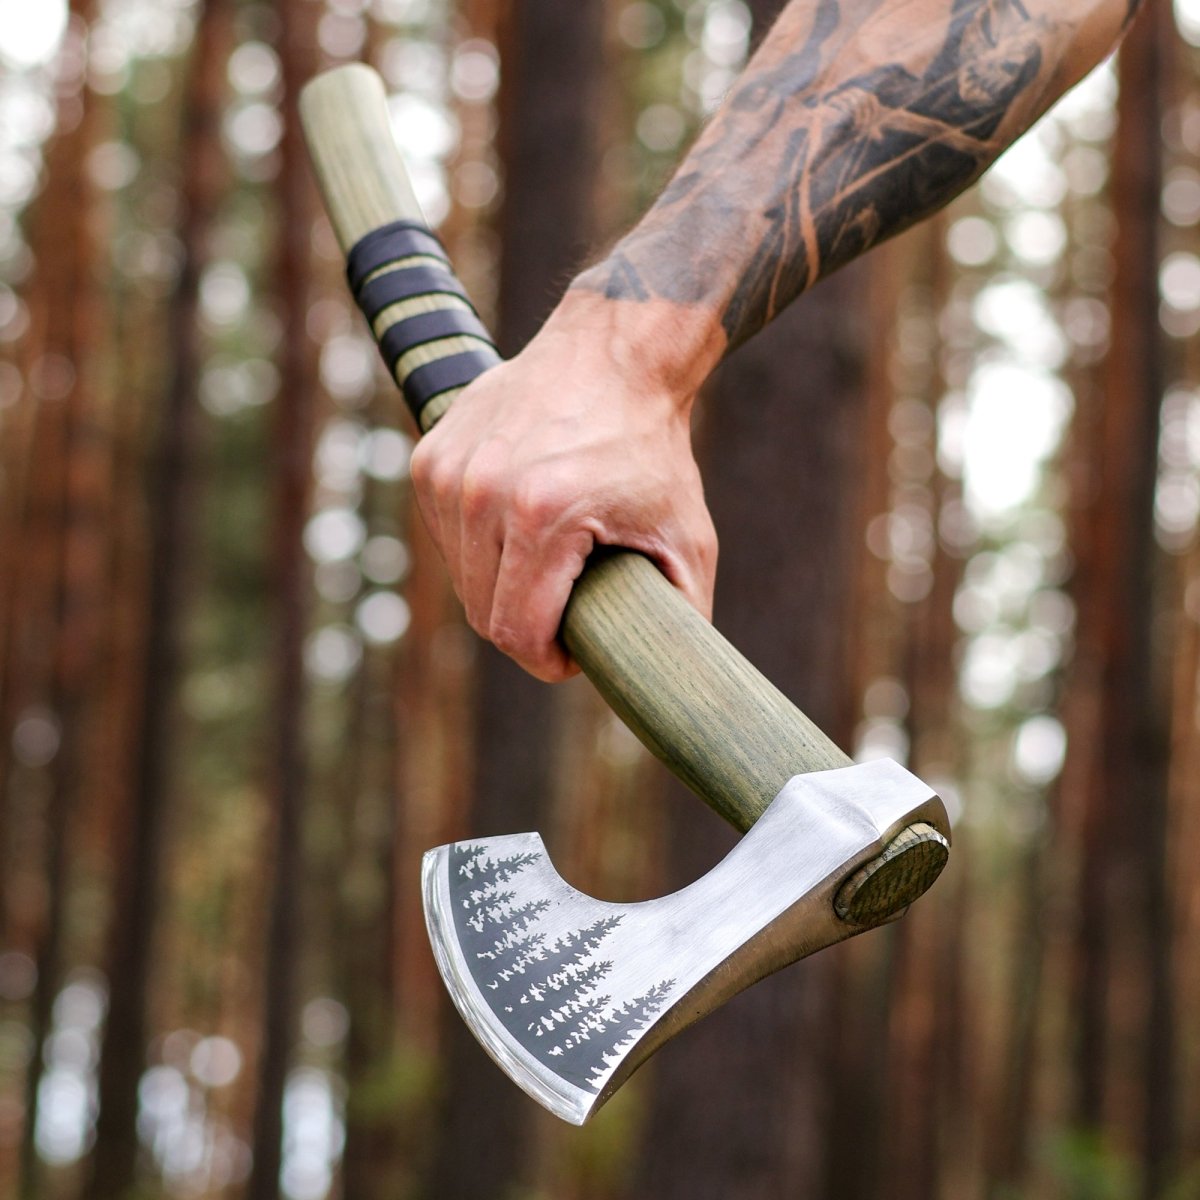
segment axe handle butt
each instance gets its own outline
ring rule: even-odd
[[[683,599],[647,558],[628,551],[605,550],[594,555],[571,595],[561,632],[566,646],[613,708],[647,746],[719,814],[740,830],[749,829],[792,775],[849,765],[850,759]],[[427,432],[470,379],[499,360],[450,267],[428,230],[393,138],[383,83],[372,69],[356,63],[327,72],[307,84],[301,97],[301,114],[316,173],[337,238],[350,260],[351,284],[422,432]],[[913,863],[911,848],[845,894],[848,921],[867,913],[874,923],[884,907],[896,911],[928,886],[885,886],[901,862]]]
[[[399,161],[382,80],[374,70],[362,64],[351,64],[320,74],[303,87],[300,99],[300,110],[308,148],[329,216],[341,248],[347,252],[370,232],[398,220],[425,222],[407,174]]]
[[[949,859],[949,842],[935,827],[923,822],[918,822],[903,829],[893,837],[880,854],[866,863],[843,882],[835,897],[834,908],[838,917],[846,923],[864,929],[879,925],[899,915],[936,880]]]

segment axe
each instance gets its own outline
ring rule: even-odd
[[[662,1043],[758,979],[808,954],[894,918],[930,886],[948,860],[950,828],[941,800],[909,771],[888,760],[855,764],[688,604],[645,556],[604,548],[593,555],[571,594],[560,631],[564,644],[606,700],[646,746],[713,809],[747,835],[711,873],[673,895],[632,905],[599,901],[573,888],[558,874],[538,833],[467,840],[429,851],[423,861],[422,886],[427,925],[439,971],[460,1013],[490,1056],[530,1095],[565,1120],[582,1125]],[[351,64],[311,80],[301,96],[301,113],[318,180],[347,264],[348,281],[422,433],[431,429],[462,388],[500,358],[419,210],[392,135],[383,84],[371,68]]]

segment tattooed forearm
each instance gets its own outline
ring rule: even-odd
[[[749,338],[804,289],[861,253],[941,207],[975,179],[1022,130],[1096,62],[1121,30],[1137,0],[792,0],[746,72],[642,223],[574,286],[628,301],[658,298],[709,309],[718,315],[730,346]]]

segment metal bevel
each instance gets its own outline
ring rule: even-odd
[[[884,760],[791,778],[739,844],[703,878],[672,895],[631,905],[599,901],[569,886],[553,867],[539,834],[531,833],[453,843],[425,854],[422,879],[426,921],[438,966],[455,1005],[485,1049],[516,1083],[547,1108],[572,1123],[582,1124],[661,1042],[769,972],[860,931],[838,920],[831,902],[839,884],[906,823],[921,819],[950,834],[942,803],[926,785],[894,762]]]

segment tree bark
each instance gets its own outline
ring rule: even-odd
[[[257,1089],[252,1147],[253,1164],[246,1190],[247,1200],[277,1200],[283,1148],[283,1098],[298,1026],[297,981],[302,913],[303,815],[309,775],[304,746],[306,680],[303,661],[310,583],[302,536],[309,514],[316,405],[316,365],[306,325],[310,300],[312,230],[318,208],[297,110],[298,92],[315,71],[315,6],[277,0],[284,128],[281,157],[275,275],[284,332],[281,350],[280,383],[272,441],[273,534],[270,548],[272,616],[276,631],[273,655],[274,730],[269,763],[274,838],[263,990],[262,1031],[257,1067]]]
[[[862,271],[854,267],[805,297],[721,368],[706,395],[700,441],[708,501],[722,542],[715,621],[724,634],[842,746],[848,745],[846,688],[849,591],[857,549],[853,523],[866,391],[863,379],[863,333],[850,316],[861,303]],[[833,1022],[837,996],[837,951],[827,951],[755,986],[677,1040],[655,1061],[649,1130],[635,1193],[671,1198],[765,1200],[785,1195],[822,1195],[826,1175]],[[713,866],[733,844],[732,830],[699,812],[694,799],[672,784],[667,889],[683,886]]]
[[[222,0],[206,0],[200,14],[183,103],[181,142],[183,223],[180,231],[183,256],[167,316],[170,368],[145,500],[150,530],[146,629],[132,795],[114,836],[118,860],[108,962],[110,994],[98,1082],[99,1114],[89,1193],[99,1200],[122,1200],[136,1180],[138,1087],[145,1066],[155,920],[162,870],[162,837],[174,758],[175,698],[180,676],[180,638],[186,606],[186,569],[192,543],[196,496],[192,476],[196,456],[199,375],[202,365],[197,317],[200,275],[206,258],[205,242],[226,178],[219,138],[225,56],[230,42],[230,14]]]
[[[95,429],[95,391],[86,372],[92,353],[95,245],[90,225],[77,219],[80,196],[89,194],[82,164],[96,137],[99,104],[94,96],[67,95],[57,115],[67,126],[56,134],[47,152],[48,184],[35,212],[32,238],[38,270],[30,306],[34,313],[32,338],[43,386],[35,391],[31,450],[40,469],[28,471],[13,582],[12,622],[0,706],[0,793],[18,781],[9,757],[16,726],[27,706],[41,704],[56,728],[57,744],[41,765],[21,767],[26,795],[44,800],[40,898],[27,914],[37,972],[30,1007],[31,1053],[25,1079],[24,1123],[20,1152],[20,1194],[37,1195],[40,1171],[35,1145],[38,1102],[54,1001],[63,980],[67,906],[73,871],[69,853],[93,699],[88,672],[97,649],[103,550],[88,543],[104,526],[94,508],[105,501],[102,456]],[[86,25],[92,14],[91,0],[76,0],[71,14]],[[99,556],[101,581],[94,573]]]
[[[1152,1],[1124,43],[1120,59],[1121,84],[1112,199],[1117,228],[1112,304],[1112,343],[1106,363],[1098,438],[1099,484],[1090,516],[1091,549],[1078,579],[1080,668],[1100,686],[1097,737],[1079,746],[1082,754],[1094,754],[1083,839],[1076,960],[1075,1004],[1080,1030],[1075,1050],[1075,1118],[1085,1128],[1121,1127],[1129,1137],[1140,1120],[1143,1196],[1161,1195],[1175,1140],[1174,1024],[1170,996],[1170,918],[1165,875],[1168,727],[1164,701],[1166,649],[1156,637],[1156,578],[1158,563],[1153,517],[1162,383],[1162,336],[1158,321],[1158,218],[1162,178],[1160,139],[1161,44],[1167,7]],[[1121,1058],[1117,1051],[1122,1029],[1141,1047],[1140,1057]],[[1136,979],[1139,998],[1119,1003],[1115,984]]]
[[[499,225],[501,251],[497,338],[501,353],[510,357],[536,332],[581,260],[592,234],[591,209],[597,181],[596,112],[601,86],[604,6],[601,0],[517,0],[508,12],[500,38],[503,64],[499,135],[505,190]],[[553,692],[489,646],[481,648],[476,685],[474,799],[468,825],[474,837],[543,827],[552,794],[557,700]],[[527,1171],[532,1103],[513,1094],[513,1085],[487,1059],[456,1017],[452,1022],[447,1049],[448,1088],[432,1194],[470,1200],[498,1197]]]
[[[719,369],[706,393],[698,440],[708,502],[722,544],[714,621],[724,634],[839,744],[848,746],[848,620],[857,548],[855,485],[866,417],[865,332],[850,316],[865,307],[863,268],[854,266],[799,301]],[[634,1193],[692,1200],[774,1200],[781,1195],[820,1195],[828,1175],[834,1040],[830,1035],[837,1007],[840,953],[834,949],[763,981],[689,1031],[655,1060],[648,1131]],[[713,866],[733,844],[730,829],[697,813],[694,800],[671,782],[667,888],[681,887]],[[757,38],[781,8],[777,0],[758,0],[750,5]]]
[[[1167,875],[1169,744],[1169,650],[1158,635],[1156,577],[1159,557],[1153,531],[1164,356],[1163,336],[1158,317],[1159,228],[1163,173],[1161,142],[1166,37],[1171,24],[1171,8],[1160,0],[1153,0],[1124,44],[1120,56],[1120,119],[1114,158],[1114,209],[1118,218],[1110,386],[1129,403],[1135,457],[1124,493],[1136,524],[1122,583],[1132,627],[1129,635],[1114,634],[1111,685],[1114,704],[1106,774],[1117,840],[1122,828],[1130,829],[1129,851],[1134,878],[1134,948],[1146,985],[1141,1007],[1141,1093],[1142,1191],[1143,1200],[1155,1200],[1167,1189],[1177,1138],[1177,1081],[1174,1069],[1176,1036],[1172,998],[1172,920]]]

